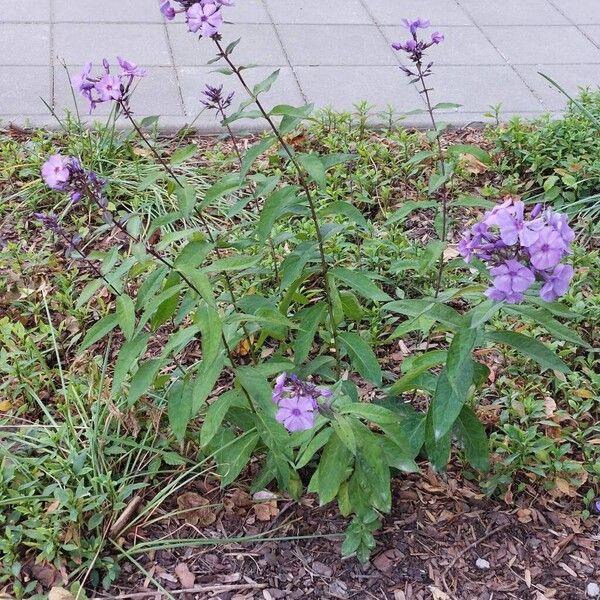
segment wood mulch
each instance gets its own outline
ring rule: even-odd
[[[314,598],[416,600],[573,600],[587,598],[586,587],[600,578],[600,519],[595,515],[584,521],[577,512],[581,506],[569,498],[553,498],[547,495],[521,497],[512,506],[486,498],[475,483],[466,481],[453,466],[447,474],[439,475],[430,471],[420,475],[400,476],[394,483],[394,507],[377,536],[378,545],[369,564],[361,566],[355,558],[340,559],[341,535],[346,524],[334,505],[319,508],[317,500],[309,496],[298,504],[286,499],[254,501],[240,489],[222,493],[210,480],[196,485],[190,499],[206,497],[215,508],[201,509],[194,519],[178,515],[151,526],[129,531],[121,538],[124,548],[149,539],[172,538],[220,539],[263,534],[264,538],[257,542],[185,547],[174,550],[160,550],[136,557],[152,577],[177,597],[186,599],[263,600]],[[165,598],[134,566],[127,564],[110,597],[137,598]],[[184,502],[177,501],[180,508],[190,501],[189,489]],[[314,536],[307,539],[280,540],[296,536]]]

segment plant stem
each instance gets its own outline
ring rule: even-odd
[[[334,310],[329,279],[329,268],[326,257],[324,241],[320,226],[315,203],[309,185],[302,168],[271,117],[258,98],[249,87],[241,71],[233,62],[217,38],[212,37],[219,51],[219,55],[224,59],[258,109],[267,123],[294,167],[307,199],[312,220],[315,227],[317,243],[318,245],[325,292],[336,358],[336,373],[339,378],[341,371],[340,349],[334,317]]]
[[[141,139],[150,150],[165,170],[177,185],[182,189],[185,187],[171,167],[149,141],[133,117],[129,108],[126,103],[120,100],[119,105]],[[214,248],[215,253],[218,259],[223,257],[217,245],[216,240],[209,225],[204,216],[200,211],[196,211],[196,214],[204,228],[210,241]],[[232,281],[228,273],[223,270],[222,275],[233,307],[236,312],[240,312],[237,302]],[[241,325],[244,334],[250,345],[252,361],[257,364],[255,349],[251,336],[245,324]],[[189,284],[185,277],[180,273],[181,277]],[[162,259],[149,252],[155,257],[162,261]]]
[[[227,121],[227,115],[222,104],[220,104],[218,110],[223,119],[223,123],[227,130],[235,151],[240,169],[240,171],[243,167],[243,160],[241,151],[239,147],[239,142]],[[268,239],[275,280],[277,287],[280,287],[279,271],[273,238],[271,234],[269,233]],[[254,195],[255,191],[254,187],[253,192],[254,207],[256,211],[257,215],[259,215],[260,209],[258,198]]]
[[[446,174],[443,151],[436,121],[433,106],[429,94],[429,89],[426,83],[421,61],[416,62],[418,78],[422,86],[422,90],[419,91],[425,98],[428,113],[435,133],[438,150],[438,158],[442,177],[446,177]],[[442,194],[442,233],[441,238],[444,243],[447,241],[448,231],[447,232],[448,222],[448,206],[446,193]],[[445,263],[443,252],[440,257],[438,270],[435,283],[435,290],[434,297],[437,298],[440,294]]]

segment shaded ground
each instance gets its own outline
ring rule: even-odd
[[[586,585],[600,574],[600,522],[596,516],[584,521],[574,514],[576,509],[567,498],[524,498],[515,508],[485,498],[474,485],[459,479],[455,471],[444,477],[432,474],[404,477],[395,482],[394,508],[378,537],[378,546],[369,565],[362,566],[354,559],[340,560],[341,538],[277,541],[226,545],[220,548],[164,550],[140,558],[145,569],[169,591],[188,589],[181,597],[201,599],[241,600],[291,598],[371,598],[401,600],[494,599],[537,600],[586,598]],[[215,510],[216,521],[207,527],[175,519],[162,525],[163,530],[141,528],[127,533],[125,546],[142,538],[176,537],[189,538],[217,538],[263,533],[268,536],[329,535],[343,531],[344,523],[335,506],[318,509],[310,496],[299,505],[284,501],[247,505],[248,498],[239,490],[223,498],[201,486],[196,490],[223,506]],[[153,586],[128,564],[113,591],[114,596],[141,592]],[[182,570],[191,572],[192,578],[177,576]],[[138,597],[156,597],[155,591]]]

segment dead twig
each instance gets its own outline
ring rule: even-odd
[[[449,571],[456,563],[459,559],[472,549],[484,541],[508,527],[511,523],[506,523],[495,528],[473,542],[455,556],[443,572],[441,578],[446,592],[452,596],[453,594],[446,581],[446,576]]]
[[[254,589],[264,589],[268,585],[255,583],[255,584],[208,585],[198,586],[183,589],[169,590],[170,594],[198,593],[205,592],[214,592],[219,593],[233,591],[238,591]],[[156,591],[148,591],[146,592],[139,592],[127,594],[123,594],[116,596],[98,596],[91,599],[93,600],[130,600],[151,597],[159,597],[162,592]]]

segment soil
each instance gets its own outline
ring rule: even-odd
[[[257,600],[314,598],[416,600],[573,600],[586,598],[586,587],[600,578],[600,521],[597,516],[581,519],[573,499],[529,495],[509,505],[486,498],[475,484],[461,477],[456,466],[443,476],[430,471],[420,475],[399,476],[394,483],[394,507],[377,536],[377,547],[370,562],[363,566],[354,558],[340,559],[341,535],[347,523],[334,505],[319,508],[317,500],[309,495],[298,504],[286,498],[253,504],[240,488],[223,494],[208,481],[198,485],[196,495],[211,499],[210,518],[198,521],[185,517],[162,521],[159,527],[140,527],[125,534],[121,541],[125,547],[150,539],[166,537],[204,539],[263,535],[261,541],[165,550],[138,556],[146,571],[175,596],[188,599]],[[119,580],[108,597],[165,598],[132,566],[127,564]],[[284,539],[297,536],[310,536],[305,539]],[[192,576],[180,578],[182,572]]]

